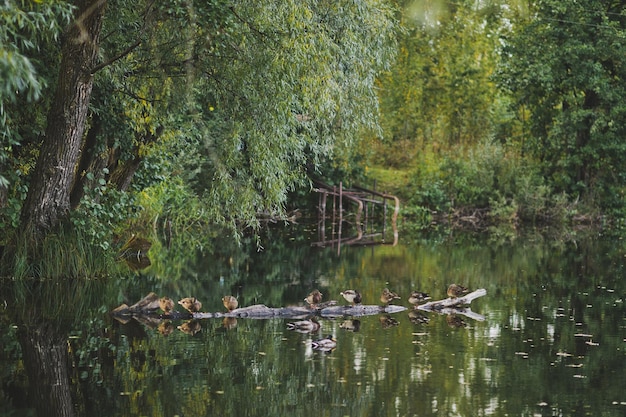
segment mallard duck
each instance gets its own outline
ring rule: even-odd
[[[358,291],[354,290],[346,290],[340,293],[344,298],[345,300],[349,302],[354,306],[357,304],[361,303],[361,295]]]
[[[356,332],[360,331],[361,321],[357,319],[349,319],[344,321],[340,324],[340,328],[341,328],[348,331]]]
[[[229,312],[234,310],[237,309],[238,305],[238,300],[233,296],[228,295],[221,298],[224,306]]]
[[[431,297],[426,293],[418,291],[413,291],[409,297],[408,299],[409,303],[416,305],[423,301],[430,299]]]
[[[309,305],[312,309],[313,308],[318,304],[321,302],[323,295],[319,290],[315,289],[304,299]]]
[[[456,298],[468,292],[468,288],[462,286],[457,284],[452,284],[448,287],[447,291],[447,295],[451,298]]]
[[[321,326],[317,321],[311,320],[303,320],[299,321],[291,322],[287,323],[287,329],[295,331],[302,333],[311,333],[315,332],[319,330]]]
[[[172,299],[168,297],[161,297],[159,300],[159,308],[166,314],[170,314],[170,312],[174,310],[175,305]]]
[[[194,297],[188,297],[182,299],[178,301],[178,304],[182,306],[191,313],[198,312],[201,310],[202,306],[201,302],[199,301]]]
[[[201,330],[201,326],[199,321],[197,320],[190,320],[190,321],[183,323],[177,327],[180,330],[184,333],[192,336],[199,332]]]
[[[333,338],[331,334],[326,337],[315,341],[310,342],[313,349],[322,351],[327,352],[332,350],[336,348],[337,342],[336,344],[336,339]]]
[[[401,297],[397,294],[396,293],[392,292],[387,288],[385,288],[382,292],[380,299],[383,304],[387,305],[392,302],[396,299],[400,299]]]

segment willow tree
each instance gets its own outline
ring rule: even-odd
[[[195,191],[204,196],[210,221],[252,224],[259,210],[278,211],[284,208],[287,192],[306,177],[306,169],[319,166],[319,159],[331,155],[337,142],[350,143],[361,128],[376,128],[377,105],[374,82],[377,73],[391,61],[394,33],[392,10],[382,1],[258,1],[136,1],[78,0],[56,4],[72,6],[73,18],[53,48],[42,50],[38,75],[48,87],[42,99],[13,107],[15,121],[26,114],[40,121],[41,131],[32,131],[21,125],[7,132],[16,145],[8,151],[7,172],[17,170],[26,175],[12,177],[9,195],[29,181],[28,194],[21,208],[19,228],[34,239],[54,229],[80,207],[83,191],[97,184],[128,191],[143,162],[151,157],[151,169],[161,172],[159,179],[170,179],[175,175],[195,179]],[[49,4],[24,2],[21,9],[39,10]],[[144,176],[135,191],[157,179]],[[16,49],[24,48],[9,36]]]

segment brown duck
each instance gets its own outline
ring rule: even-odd
[[[173,301],[171,298],[167,297],[161,297],[159,300],[159,308],[166,314],[170,314],[173,310],[175,306]]]
[[[468,292],[468,288],[457,284],[452,284],[448,287],[447,291],[447,295],[451,298],[456,298]]]
[[[238,300],[233,296],[228,295],[223,297],[222,296],[222,301],[225,308],[230,312],[238,308]]]
[[[423,301],[430,299],[431,297],[426,293],[418,291],[413,291],[409,297],[408,300],[410,304],[416,305]]]
[[[397,294],[391,291],[387,288],[385,288],[382,292],[380,299],[383,304],[387,305],[392,302],[396,299],[400,299],[401,297]]]
[[[313,308],[318,304],[321,302],[323,296],[321,292],[319,290],[315,289],[304,299],[309,305],[312,309]]]
[[[194,297],[188,297],[182,299],[178,301],[178,304],[182,306],[191,313],[198,312],[201,310],[202,306],[201,302],[199,301]]]

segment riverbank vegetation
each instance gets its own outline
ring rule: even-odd
[[[16,270],[15,259],[35,258],[46,236],[81,236],[91,247],[113,255],[132,233],[153,234],[163,246],[182,241],[196,248],[222,230],[235,237],[260,225],[259,216],[283,219],[293,203],[290,196],[309,192],[311,178],[370,185],[374,180],[403,199],[402,220],[422,230],[437,225],[483,229],[491,225],[618,224],[625,211],[626,136],[624,12],[622,4],[598,0],[575,5],[554,0],[477,2],[461,0],[445,1],[286,2],[260,1],[253,5],[218,0],[213,2],[56,0],[45,2],[5,2],[0,15],[0,121],[0,225],[8,271]],[[26,258],[14,256],[20,248],[28,248]]]

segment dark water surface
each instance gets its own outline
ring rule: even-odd
[[[264,241],[265,250],[227,246],[172,267],[156,262],[151,270],[114,283],[101,283],[80,291],[99,294],[92,306],[82,307],[81,319],[66,326],[73,365],[69,371],[79,412],[91,416],[617,416],[626,416],[626,315],[625,244],[620,240],[597,237],[565,242],[535,236],[503,243],[479,238],[453,238],[419,242],[402,242],[396,246],[342,247],[340,257],[333,248],[312,248],[304,233],[296,232],[291,239]],[[220,299],[225,294],[237,295],[241,307],[259,303],[272,307],[299,305],[312,288],[320,288],[326,300],[334,299],[345,305],[339,293],[352,287],[361,290],[364,304],[379,304],[380,291],[386,286],[403,296],[396,304],[408,306],[407,297],[413,289],[429,292],[435,300],[445,298],[446,286],[453,281],[488,293],[472,302],[472,310],[485,318],[481,321],[464,318],[464,324],[444,315],[406,311],[390,315],[320,320],[321,331],[309,335],[287,330],[287,319],[201,319],[199,330],[193,336],[176,329],[166,337],[155,327],[161,323],[117,322],[107,313],[122,302],[133,303],[151,291],[177,299],[192,295],[202,301],[204,312],[224,312]],[[5,310],[2,323],[2,383],[0,415],[30,415],[23,394],[27,380],[15,335],[20,327]],[[310,342],[328,334],[335,336],[338,346],[329,353],[314,351]]]

